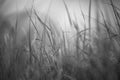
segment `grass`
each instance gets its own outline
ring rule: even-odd
[[[96,21],[95,31],[92,30],[92,20],[91,14],[92,4],[93,0],[90,0],[89,4],[88,19],[88,29],[87,26],[86,19],[84,14],[80,6],[80,10],[84,21],[84,30],[79,29],[79,24],[75,21],[72,20],[70,15],[69,8],[66,3],[65,0],[63,0],[63,4],[65,5],[66,13],[67,13],[71,28],[74,28],[75,32],[77,33],[69,39],[68,39],[66,34],[64,31],[60,30],[60,31],[55,27],[59,26],[47,16],[44,22],[44,19],[39,16],[36,10],[32,6],[32,13],[37,20],[37,22],[41,24],[39,27],[41,27],[44,29],[40,32],[39,33],[38,26],[34,21],[34,20],[28,11],[26,11],[27,14],[29,18],[29,29],[26,36],[22,38],[21,45],[18,45],[16,40],[17,36],[18,21],[18,17],[17,16],[16,24],[15,28],[11,26],[9,22],[8,21],[1,18],[0,27],[0,80],[119,80],[120,78],[120,49],[119,51],[120,45],[120,30],[119,32],[120,24],[120,15],[119,8],[115,5],[113,0],[109,0],[110,4],[108,4],[112,9],[114,13],[113,15],[115,19],[115,25],[110,24],[106,17],[104,12],[98,7],[96,11],[96,16],[95,23]],[[32,36],[32,31],[33,27],[36,33],[34,39],[32,39],[33,35]],[[101,15],[103,21],[102,25],[99,20]],[[72,44],[71,39],[75,40]],[[96,1],[96,5],[99,4]]]

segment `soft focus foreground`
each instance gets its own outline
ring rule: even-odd
[[[30,0],[31,3],[26,7],[20,6],[21,3],[17,5],[14,4],[11,10],[10,10],[4,6],[11,2],[7,1],[5,3],[1,1],[0,4],[4,4],[0,10],[0,80],[120,80],[120,42],[120,5],[119,7],[120,1],[118,0],[75,0],[79,2],[79,8],[75,8],[80,10],[73,15],[72,9],[68,0],[61,0],[65,10],[67,19],[65,18],[66,22],[65,25],[59,23],[63,22],[63,18],[58,20],[59,17],[53,18],[53,15],[50,15],[48,8],[48,13],[41,12],[37,6],[36,2]],[[34,2],[36,5],[32,4],[32,6],[29,5]],[[54,5],[53,3],[49,5]],[[75,6],[76,2],[75,4],[72,6]]]

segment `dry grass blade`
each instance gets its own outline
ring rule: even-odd
[[[82,33],[83,32],[85,32],[89,30],[89,28],[85,28],[87,29],[81,30],[77,33],[69,38],[68,40],[71,40],[72,38],[76,38],[76,35],[78,35]]]
[[[79,27],[77,23],[73,22],[74,26],[75,29],[77,34],[76,35],[75,44],[76,42],[76,54],[78,60],[79,58],[80,50],[79,52],[80,44],[81,34],[79,34]]]
[[[14,35],[15,40],[15,44],[16,44],[17,34],[18,29],[17,31],[18,27],[18,7],[16,2],[16,8],[17,12],[16,16],[15,29],[15,37]]]
[[[39,17],[35,10],[34,8],[34,12],[37,18],[41,24],[45,27],[50,30],[49,26],[43,22],[41,18],[40,19],[40,15]]]
[[[51,31],[47,31],[47,36],[48,36],[50,43],[50,45],[53,48],[51,49],[53,53],[53,56],[58,54],[57,53],[60,47],[60,45],[59,44],[57,44],[57,37],[56,37],[57,35],[56,35],[55,30],[52,28],[57,27],[54,25],[54,23],[51,22],[49,24]],[[53,24],[53,25],[52,25]]]
[[[81,7],[80,5],[80,9],[84,22],[84,31],[85,29],[83,36],[84,34],[83,46],[83,50],[85,48],[86,38],[87,34],[86,33],[86,26],[85,17],[83,12],[81,8]]]
[[[65,74],[64,73],[64,77],[66,77],[70,80],[76,80],[76,79],[69,75]]]
[[[33,54],[31,43],[31,26],[30,28],[31,24],[31,22],[36,31],[38,36],[39,36],[40,39],[40,35],[36,27],[36,26],[33,21],[27,10],[26,11],[29,17],[29,29],[28,42],[30,54],[30,62],[33,62],[31,61],[33,56],[38,62],[40,60],[35,56],[37,55]]]
[[[103,3],[106,4],[109,6],[109,5],[112,6],[113,9],[113,6],[115,11],[116,9],[116,14],[120,20],[120,15],[119,11],[120,13],[120,8],[118,8],[115,4],[114,6],[113,1],[108,0],[110,1],[110,5],[109,3]]]
[[[62,31],[63,33],[63,46],[64,54],[67,54],[66,43],[65,33]]]
[[[40,35],[38,30],[35,24],[32,19],[27,10],[26,11],[30,19],[30,22],[32,22],[33,26],[35,29],[40,40]]]
[[[119,15],[114,6],[114,4],[112,0],[110,0],[111,5],[113,9],[114,14],[117,22],[118,28],[119,26],[119,31],[118,31],[120,35],[120,27],[119,16],[117,15]]]
[[[32,62],[32,56],[33,52],[32,52],[31,39],[31,29],[30,20],[29,23],[29,29],[28,42],[30,55],[30,65]]]
[[[70,25],[72,25],[72,21],[70,15],[69,9],[68,9],[67,5],[64,0],[63,1],[63,2],[65,6],[65,7],[68,17]]]
[[[109,27],[108,27],[106,22],[104,16],[103,12],[100,10],[104,21],[105,26],[104,26],[107,31],[108,35],[109,35],[109,39],[111,39],[111,34],[112,32]]]
[[[88,25],[90,30],[89,31],[89,36],[91,41],[91,8],[92,0],[89,0],[89,11],[88,15],[89,15],[88,21]]]

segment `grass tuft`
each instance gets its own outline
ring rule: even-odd
[[[48,15],[43,18],[38,13],[34,8],[34,4],[32,7],[31,14],[30,12],[26,10],[28,17],[29,22],[27,34],[23,37],[22,37],[20,45],[16,43],[19,42],[17,38],[19,37],[17,32],[20,26],[18,26],[19,21],[17,16],[16,22],[14,27],[10,24],[8,20],[1,18],[0,23],[0,80],[119,80],[120,78],[120,49],[119,51],[120,45],[120,11],[118,7],[116,7],[116,5],[113,0],[109,0],[110,4],[108,7],[112,8],[113,14],[115,21],[115,25],[112,25],[106,16],[106,12],[101,10],[101,6],[99,6],[104,4],[98,2],[97,0],[95,3],[97,8],[96,9],[96,18],[94,19],[95,25],[95,30],[92,30],[93,24],[92,25],[93,20],[92,15],[93,1],[89,0],[88,16],[86,18],[85,14],[81,8],[80,6],[80,9],[81,15],[83,18],[84,22],[82,27],[84,27],[82,31],[80,28],[81,27],[77,21],[78,20],[72,20],[67,3],[63,0],[63,3],[65,7],[70,25],[70,27],[74,29],[75,30],[75,34],[71,37],[68,40],[68,35],[64,31],[57,27],[61,26],[57,24],[53,21],[55,20],[50,19]],[[32,30],[34,29],[35,30],[35,34],[34,36]],[[41,24],[37,26],[37,22]],[[100,19],[102,19],[102,22],[100,22]],[[75,14],[74,17],[76,17]]]

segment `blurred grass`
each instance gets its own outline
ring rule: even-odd
[[[51,20],[47,17],[46,21],[43,21],[41,17],[38,14],[32,6],[33,9],[32,12],[38,21],[38,22],[42,24],[40,27],[42,27],[44,31],[40,32],[38,31],[37,26],[33,20],[31,15],[27,12],[27,13],[29,17],[29,29],[27,34],[20,45],[16,44],[17,28],[18,20],[16,20],[16,25],[15,29],[5,20],[1,18],[0,27],[0,80],[119,80],[120,78],[120,49],[119,51],[120,45],[120,30],[119,32],[120,24],[120,17],[119,8],[116,8],[116,5],[115,5],[113,0],[109,0],[111,8],[113,9],[116,25],[112,25],[112,27],[108,24],[110,24],[104,13],[102,11],[97,5],[99,4],[96,0],[96,4],[97,8],[96,13],[96,26],[95,32],[90,28],[92,27],[91,20],[92,20],[91,16],[92,0],[90,0],[89,4],[88,21],[88,30],[84,14],[81,8],[80,9],[82,16],[84,20],[84,30],[81,30],[77,21],[73,21],[70,16],[69,8],[66,3],[65,0],[63,0],[70,24],[71,28],[74,28],[76,33],[72,38],[74,38],[74,43],[76,44],[71,43],[69,39],[67,39],[65,32],[61,30],[57,30],[57,25]],[[32,25],[35,30],[36,33],[33,41],[32,37]],[[99,22],[100,16],[102,16],[103,22],[101,25]],[[113,31],[116,30],[118,31]]]

